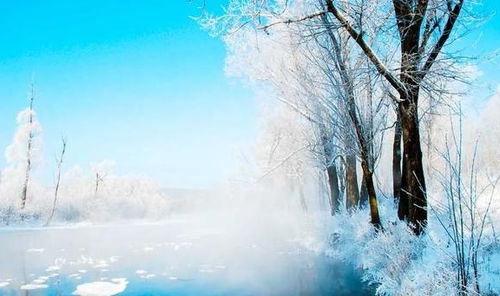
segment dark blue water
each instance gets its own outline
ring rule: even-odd
[[[233,231],[228,228],[217,229],[198,223],[194,226],[183,220],[170,223],[142,225],[125,224],[99,227],[91,226],[68,228],[0,230],[0,287],[0,295],[71,295],[79,285],[96,281],[114,283],[111,279],[126,278],[127,284],[121,295],[271,295],[373,295],[370,288],[359,280],[359,275],[352,268],[322,255],[306,250],[286,233],[276,232],[272,229],[257,232]],[[35,289],[27,290],[25,284],[35,284]]]

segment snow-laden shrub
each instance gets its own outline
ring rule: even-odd
[[[429,225],[426,233],[419,237],[415,236],[403,221],[398,221],[392,200],[381,198],[380,203],[381,217],[393,217],[392,221],[387,219],[383,221],[384,230],[376,232],[370,222],[368,209],[358,209],[351,212],[344,211],[333,217],[333,223],[329,227],[333,232],[330,238],[330,248],[326,250],[327,254],[351,264],[362,271],[364,280],[375,285],[377,295],[457,295],[461,293],[457,279],[457,265],[453,250],[454,246],[447,237],[446,232],[437,221],[436,213],[430,214]],[[498,280],[499,272],[500,246],[494,236],[494,232],[490,230],[486,232],[480,252],[480,286],[482,294],[499,293]],[[470,294],[474,296],[473,289],[469,289]]]

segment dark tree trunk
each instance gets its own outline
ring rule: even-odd
[[[346,209],[350,209],[359,205],[359,192],[357,178],[356,159],[356,155],[347,155],[346,158],[346,179],[345,177],[346,183]]]
[[[394,201],[397,202],[399,201],[401,186],[401,156],[402,158],[401,151],[401,140],[402,136],[401,121],[399,112],[399,108],[397,108],[396,113],[397,117],[394,129],[393,155],[392,163],[393,183],[393,189]]]
[[[330,198],[331,214],[334,215],[340,208],[339,187],[339,183],[337,169],[335,165],[333,164],[327,168],[328,184],[329,184],[330,194]]]
[[[403,140],[403,160],[402,179],[398,215],[400,219],[407,220],[413,228],[416,234],[420,234],[427,223],[427,212],[426,187],[422,159],[422,154],[419,129],[417,107],[416,103],[409,103],[417,101],[409,99],[400,104]],[[415,95],[418,97],[418,91]]]
[[[401,101],[398,106],[402,131],[403,146],[402,176],[398,214],[399,218],[406,220],[413,229],[416,234],[420,234],[425,226],[427,221],[427,214],[425,189],[426,191],[423,167],[418,115],[418,107],[420,84],[419,61],[420,57],[419,52],[421,27],[423,20],[423,14],[419,13],[415,14],[411,6],[407,2],[393,1],[401,43],[401,68],[400,79],[406,89],[400,92]],[[421,1],[416,9],[425,12],[427,4]]]
[[[333,216],[339,209],[340,207],[339,177],[338,176],[337,168],[333,160],[334,158],[334,154],[332,146],[330,142],[330,137],[327,135],[325,126],[320,126],[321,139],[321,143],[323,147],[324,157],[325,162],[327,167],[326,171],[327,173],[329,193],[329,197],[330,211]]]
[[[366,183],[366,189],[369,201],[371,219],[371,223],[378,229],[382,229],[382,226],[378,209],[378,204],[375,191],[373,179],[373,174],[370,169],[366,161],[362,160],[362,166],[363,176]]]
[[[368,196],[369,196],[367,187],[367,183],[365,174],[363,174],[363,175],[360,192],[360,202],[359,200],[360,207],[363,207],[367,205],[368,201]]]

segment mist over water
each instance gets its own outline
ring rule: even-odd
[[[286,226],[290,218],[288,214],[274,215],[272,220],[280,220],[284,223],[267,224],[271,220],[261,219],[254,224],[248,224],[244,217],[238,218],[238,214],[213,212],[172,215],[168,220],[152,223],[132,222],[95,226],[86,225],[32,229],[2,229],[0,236],[0,262],[9,262],[0,266],[0,282],[9,283],[0,290],[0,295],[71,295],[81,284],[99,282],[117,283],[119,278],[126,280],[125,290],[119,295],[370,295],[370,289],[360,281],[359,276],[352,268],[307,248],[297,240],[297,228]],[[34,287],[24,286],[33,283]]]

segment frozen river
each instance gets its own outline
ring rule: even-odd
[[[366,285],[361,283],[358,275],[349,268],[328,258],[305,249],[285,235],[271,232],[259,233],[214,228],[199,221],[194,224],[185,219],[178,219],[167,222],[152,224],[120,224],[97,226],[60,227],[21,229],[0,229],[0,295],[300,295],[371,295]]]

